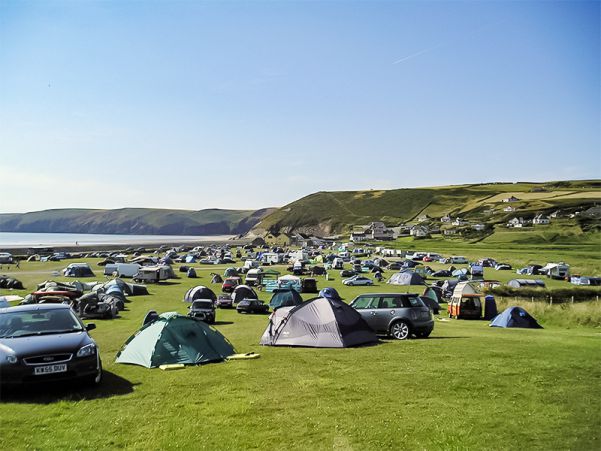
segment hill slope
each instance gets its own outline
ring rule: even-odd
[[[530,217],[539,212],[550,212],[557,209],[571,209],[591,206],[601,201],[601,180],[537,183],[497,183],[376,191],[317,192],[287,205],[264,218],[252,231],[257,234],[267,231],[274,233],[304,232],[324,235],[346,231],[354,225],[367,224],[372,221],[381,221],[390,226],[416,221],[417,216],[427,215],[433,218],[439,218],[447,214],[473,220],[485,221],[494,224],[503,222],[510,216]],[[504,213],[503,207],[510,205],[501,201],[511,195],[521,200],[511,204],[518,210],[514,213]]]
[[[274,209],[248,210],[230,210],[210,209],[197,211],[181,210],[125,208],[113,210],[69,209],[48,210],[21,214],[0,214],[0,232],[73,233],[136,234],[179,235],[203,235],[242,234],[247,232],[267,214]]]

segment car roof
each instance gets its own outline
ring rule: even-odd
[[[359,295],[356,297],[375,296],[419,296],[418,294],[412,293],[363,293]]]
[[[40,311],[55,310],[68,309],[72,308],[66,304],[51,304],[32,304],[16,306],[12,307],[0,308],[0,314],[5,313],[35,311]]]

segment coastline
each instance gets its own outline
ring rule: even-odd
[[[82,252],[115,250],[116,251],[125,249],[129,247],[144,247],[150,250],[155,250],[164,245],[171,247],[185,245],[192,246],[204,246],[226,244],[237,245],[246,244],[248,240],[235,235],[197,236],[199,237],[182,236],[181,238],[174,236],[165,236],[165,240],[161,240],[159,236],[154,235],[147,238],[140,235],[132,235],[131,240],[120,234],[113,242],[109,241],[95,242],[92,240],[88,242],[84,241],[76,245],[75,242],[67,243],[63,241],[53,241],[52,239],[39,243],[32,244],[18,243],[4,243],[0,244],[0,251],[6,251],[15,255],[26,254],[28,250],[32,248],[43,247],[53,248],[56,252]]]

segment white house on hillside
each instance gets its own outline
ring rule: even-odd
[[[503,203],[507,203],[516,202],[520,200],[514,196],[511,196],[502,200]]]
[[[534,217],[533,222],[534,225],[546,225],[550,223],[550,219],[549,216],[543,214],[539,214]]]

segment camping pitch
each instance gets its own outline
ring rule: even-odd
[[[199,364],[222,361],[235,353],[234,348],[221,333],[201,321],[172,312],[160,314],[157,319],[146,324],[137,332],[128,339],[117,355],[116,362],[134,364],[150,368],[171,364]]]
[[[327,347],[335,348],[356,346],[377,343],[378,339],[357,311],[344,302],[332,299],[322,298],[317,298],[305,302],[295,307],[283,307],[276,310],[270,317],[269,323],[260,341],[261,345],[282,346]]]

